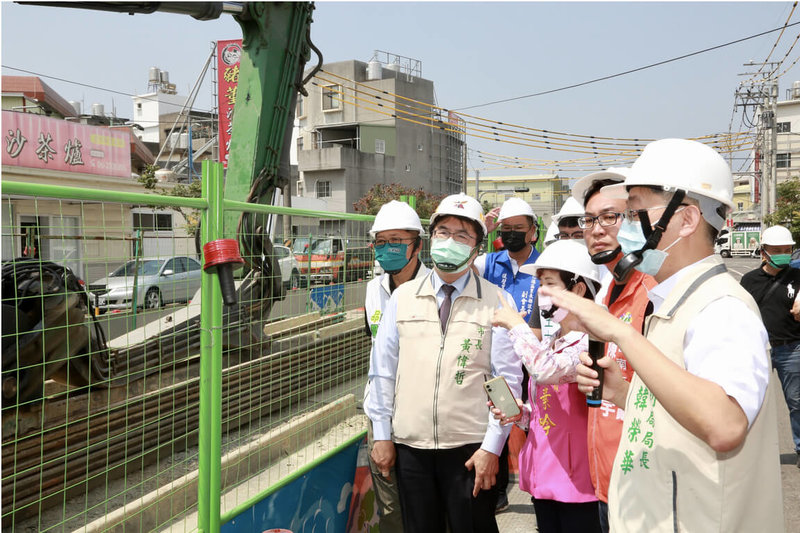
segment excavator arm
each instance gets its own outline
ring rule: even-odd
[[[53,7],[90,9],[133,14],[146,14],[160,11],[189,15],[199,20],[212,20],[226,13],[233,16],[242,27],[243,44],[224,192],[225,199],[262,204],[273,204],[278,191],[289,182],[289,149],[297,92],[305,94],[302,72],[313,48],[319,56],[319,66],[322,61],[321,54],[310,41],[313,2],[18,2]],[[226,329],[243,333],[248,330],[251,342],[242,342],[244,346],[261,346],[262,324],[269,317],[273,302],[283,297],[280,269],[272,251],[269,216],[249,213],[226,213],[224,221],[225,237],[239,239],[241,254],[250,268],[238,288],[240,305],[224,307],[223,319]],[[85,346],[92,354],[70,362],[81,367],[68,375],[85,377],[72,385],[90,383],[111,384],[117,375],[137,375],[158,365],[149,364],[143,354],[158,354],[161,340],[179,331],[187,343],[168,357],[179,358],[199,342],[199,316],[190,316],[180,323],[172,322],[170,328],[118,352],[107,349],[103,336],[94,335],[88,325],[81,325],[94,340]],[[27,376],[23,369],[32,361],[12,360],[4,345],[2,391],[5,400],[25,401],[41,396],[44,376]],[[30,297],[29,279],[6,276],[4,265],[2,300],[11,302],[23,292]],[[27,334],[4,316],[3,334]],[[51,285],[61,287],[70,274],[53,276]],[[47,349],[39,349],[37,357],[65,361],[65,357],[50,357]],[[76,315],[85,316],[80,299],[75,299]],[[29,317],[32,325],[45,321],[48,316]],[[44,287],[36,273],[40,270],[30,269],[32,280]],[[42,288],[37,295],[44,300],[50,293]],[[51,363],[47,368],[56,374],[60,371]],[[71,346],[79,354],[84,346]],[[56,352],[60,343],[50,342]],[[247,335],[231,335],[230,338],[243,338]]]

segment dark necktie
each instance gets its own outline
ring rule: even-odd
[[[444,299],[439,309],[439,314],[442,332],[444,332],[446,327],[450,312],[452,303],[451,296],[455,289],[454,286],[446,284],[442,286],[442,290],[444,293]]]

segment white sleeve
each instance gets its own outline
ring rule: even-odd
[[[761,319],[740,300],[730,296],[723,296],[706,306],[689,325],[684,340],[684,358],[687,370],[697,376],[720,385],[726,393],[737,401],[747,417],[749,425],[753,422],[762,405],[770,377],[770,361],[766,349],[768,337]]]
[[[396,376],[399,357],[399,336],[396,323],[397,303],[397,292],[395,292],[386,305],[378,332],[370,355],[369,380],[368,384],[369,392],[364,404],[364,411],[372,423],[374,440],[391,440],[392,434],[392,417],[394,405],[394,395]]]
[[[484,277],[486,260],[487,254],[482,254],[477,256],[473,263],[473,265],[478,271],[480,277]]]

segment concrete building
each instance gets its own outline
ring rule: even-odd
[[[187,103],[187,98],[177,94],[175,84],[169,82],[169,73],[156,67],[150,67],[148,78],[148,92],[132,97],[133,113],[133,121],[138,127],[136,134],[157,157],[155,164],[163,171],[160,175],[164,181],[188,182],[194,179],[199,179],[201,170],[201,161],[205,159],[218,160],[216,129],[216,114],[192,110]]]
[[[299,97],[297,108],[296,154],[300,178],[292,185],[292,196],[322,199],[328,211],[353,212],[352,204],[365,195],[373,185],[397,182],[437,194],[451,194],[463,190],[465,147],[463,127],[455,115],[444,116],[430,109],[435,103],[433,82],[422,78],[420,61],[378,51],[369,63],[354,60],[325,64],[322,69],[306,86],[308,97]],[[331,221],[326,231],[343,231],[343,224],[337,221]]]
[[[547,174],[514,176],[485,176],[481,174],[478,180],[478,195],[476,196],[476,181],[474,176],[467,177],[466,193],[479,199],[485,210],[501,205],[508,198],[512,196],[521,198],[530,204],[537,216],[542,216],[545,223],[549,225],[550,217],[559,211],[563,203],[570,194],[567,178],[560,178],[557,174],[551,175]]]
[[[103,115],[84,115],[38,78],[3,76],[2,89],[4,151],[2,155],[2,178],[4,183],[18,182],[143,193],[145,188],[137,181],[138,174],[156,159],[139,138],[131,132],[132,126],[108,126],[112,121]],[[88,283],[103,276],[133,255],[139,230],[143,255],[195,255],[194,242],[185,229],[186,221],[178,211],[115,202],[77,201],[24,197],[4,194],[2,200],[2,259],[7,260],[22,256],[35,257],[66,265]],[[165,189],[175,185],[166,183]]]
[[[776,171],[778,184],[792,177],[800,176],[800,82],[795,82],[792,89],[788,91],[787,100],[777,102],[776,124],[777,136]]]

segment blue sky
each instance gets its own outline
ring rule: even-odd
[[[328,61],[369,60],[375,48],[422,60],[423,76],[434,81],[439,106],[457,108],[544,91],[624,71],[721,44],[782,26],[792,9],[790,2],[610,2],[518,2],[498,3],[476,2],[317,2],[311,36]],[[542,96],[471,109],[467,112],[488,119],[574,134],[622,138],[692,137],[728,131],[736,89],[747,61],[765,61],[779,35],[775,33],[676,62],[610,80]],[[213,40],[241,37],[238,25],[229,17],[205,23],[174,14],[129,15],[2,3],[2,64],[126,93],[145,93],[149,66],[168,70],[180,93],[187,94],[200,73]],[[95,101],[116,108],[119,116],[132,116],[132,103],[127,96],[44,78],[46,82],[68,100],[83,100],[85,110]],[[575,155],[468,138],[470,170],[483,167],[474,150],[548,160],[567,159]],[[781,60],[800,32],[797,25],[786,31],[769,59]],[[799,65],[780,78],[781,98],[800,75]],[[199,108],[211,108],[210,85],[199,98]],[[800,55],[800,43],[784,61],[784,69]],[[740,129],[741,110],[734,116],[733,129]],[[3,67],[3,74],[23,74]],[[799,9],[789,22],[800,21]]]

